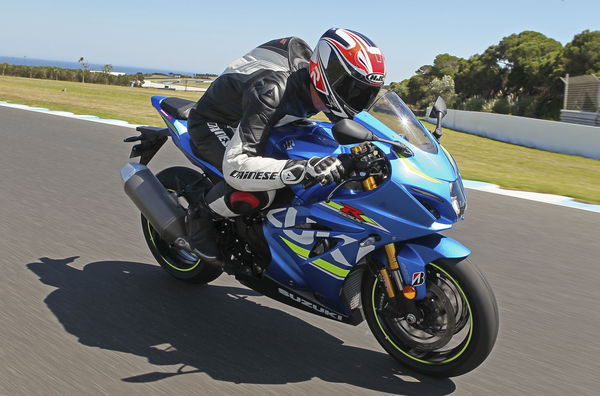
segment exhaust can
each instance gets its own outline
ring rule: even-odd
[[[124,188],[125,192],[162,238],[168,242],[172,242],[179,237],[185,236],[185,210],[178,204],[175,196],[169,193],[153,173],[144,165],[131,162],[121,168],[121,176],[124,183]]]

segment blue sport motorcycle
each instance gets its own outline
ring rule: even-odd
[[[444,101],[438,99],[433,110],[438,119],[438,128],[431,134],[396,94],[390,91],[381,96],[368,110],[335,124],[303,120],[274,129],[265,148],[265,156],[281,159],[307,159],[315,156],[342,155],[350,172],[338,185],[299,185],[279,190],[272,206],[262,212],[226,219],[214,219],[220,240],[216,241],[225,261],[218,264],[203,262],[192,254],[186,239],[189,235],[188,213],[201,200],[206,189],[223,180],[223,175],[194,152],[187,130],[187,114],[194,103],[183,99],[154,96],[152,102],[168,128],[138,127],[139,135],[125,140],[140,142],[132,148],[131,158],[140,157],[139,163],[130,162],[120,169],[126,192],[142,213],[143,234],[154,257],[169,274],[180,280],[203,284],[216,279],[224,270],[248,287],[274,299],[308,312],[341,322],[357,325],[365,319],[377,340],[386,351],[402,364],[420,373],[435,376],[455,376],[471,371],[484,361],[492,349],[498,332],[498,308],[491,288],[477,267],[465,259],[471,252],[460,243],[440,233],[462,218],[466,207],[464,188],[456,163],[438,141],[441,134],[441,119],[446,112]],[[154,175],[146,166],[169,137],[196,168],[170,167]]]

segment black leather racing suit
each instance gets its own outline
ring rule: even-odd
[[[198,155],[219,169],[223,170],[225,180],[231,189],[242,191],[265,191],[268,195],[261,207],[268,206],[274,195],[274,190],[282,188],[294,177],[294,160],[279,160],[262,156],[263,147],[272,128],[312,116],[318,112],[311,101],[308,65],[312,51],[304,41],[294,36],[267,42],[232,63],[211,85],[190,112],[188,123],[188,129]],[[224,216],[234,216],[227,199],[216,202],[225,192],[213,192],[207,200],[214,211]],[[282,177],[289,181],[284,184]]]

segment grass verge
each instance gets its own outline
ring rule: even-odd
[[[162,125],[162,120],[156,111],[151,105],[150,98],[155,95],[170,96],[176,96],[196,101],[203,93],[143,88],[136,88],[97,84],[84,84],[77,82],[58,81],[7,76],[0,76],[0,100],[16,103],[48,108],[54,110],[70,111],[76,114],[89,114],[105,118],[125,120],[135,124]]]
[[[570,196],[586,202],[600,203],[600,161],[577,156],[553,153],[505,143],[444,128],[443,144],[453,154],[465,179],[485,181],[509,188]],[[0,81],[0,100],[58,110],[70,111],[77,114],[92,114],[100,117],[125,120],[135,124],[162,125],[162,121],[150,103],[150,97],[154,95],[176,96],[196,101],[202,93],[126,87],[1,76]],[[322,120],[327,119],[320,114],[316,118]],[[433,129],[433,125],[426,123],[429,129]]]
[[[488,182],[509,188],[569,196],[587,202],[600,203],[600,161],[578,156],[556,153],[510,144],[478,136],[449,129],[443,127],[443,134],[441,141],[446,149],[452,153],[460,169],[463,178]],[[424,122],[428,129],[433,130],[435,125]]]

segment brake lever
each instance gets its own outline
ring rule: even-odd
[[[356,177],[350,178],[343,181],[336,186],[328,195],[325,201],[326,203],[330,202],[331,199],[339,189],[349,182],[357,181],[361,181],[365,179],[366,178],[362,176],[358,176]]]

